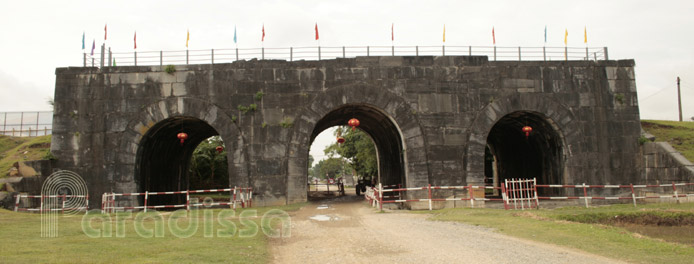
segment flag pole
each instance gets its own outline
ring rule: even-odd
[[[394,23],[392,23],[391,28],[391,36],[392,52],[392,56],[394,56]]]

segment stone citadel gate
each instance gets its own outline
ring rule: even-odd
[[[642,172],[639,148],[640,128],[633,60],[613,61],[517,61],[493,62],[479,56],[409,57],[388,56],[293,62],[270,60],[239,61],[227,64],[179,65],[172,71],[159,66],[75,67],[57,69],[52,151],[60,168],[75,171],[84,177],[95,205],[103,192],[175,191],[187,189],[188,165],[195,147],[209,136],[220,135],[226,144],[230,186],[253,186],[256,205],[279,205],[305,201],[309,146],[320,132],[334,125],[345,125],[350,118],[359,118],[363,130],[371,136],[377,148],[381,183],[407,186],[483,184],[493,174],[498,182],[506,178],[537,177],[539,184],[608,183],[637,182]],[[179,144],[176,134],[184,131],[190,136],[183,144]],[[533,132],[527,139],[520,129],[526,125],[533,127]]]

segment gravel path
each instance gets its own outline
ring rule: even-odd
[[[510,237],[496,233],[490,229],[457,223],[432,221],[426,220],[426,215],[413,214],[394,211],[386,213],[377,213],[358,197],[348,196],[332,200],[310,204],[291,214],[292,218],[292,233],[290,238],[275,239],[270,242],[274,263],[467,263],[620,263],[618,261],[570,249]]]

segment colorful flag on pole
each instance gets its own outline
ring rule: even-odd
[[[567,43],[568,33],[568,29],[565,29],[565,37],[564,42],[566,46],[568,42]]]
[[[544,33],[544,42],[546,45],[547,41],[547,26],[545,26]]]
[[[234,33],[234,39],[233,39],[235,44],[237,44],[237,37],[236,26],[235,24]]]
[[[584,25],[584,43],[588,44],[587,43],[587,29]]]
[[[264,42],[265,32],[264,28],[264,24],[263,23],[262,30],[262,35],[261,42]]]
[[[91,55],[93,56],[94,55],[95,45],[95,40],[93,40],[93,43],[91,51]]]
[[[84,51],[85,47],[85,34],[83,31],[82,42],[82,48]]]
[[[317,22],[315,25],[315,40],[319,40],[319,33],[317,25]]]
[[[392,23],[391,28],[391,41],[394,41],[394,23]]]
[[[445,44],[446,38],[446,32],[445,25],[444,23],[443,32],[443,41]]]
[[[495,28],[493,27],[492,31],[493,41],[494,46],[496,44],[495,37]]]
[[[136,32],[135,30],[134,37],[134,49],[137,49],[136,33]]]
[[[105,24],[104,31],[105,31],[104,40],[107,40],[107,24]]]
[[[189,35],[189,30],[187,30],[186,46],[187,49],[188,47],[189,39],[190,33]]]
[[[113,58],[112,66],[115,67],[116,65],[116,60],[117,59]]]

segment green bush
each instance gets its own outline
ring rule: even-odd
[[[167,65],[164,70],[165,72],[169,74],[173,74],[176,70],[175,66],[173,65]]]

